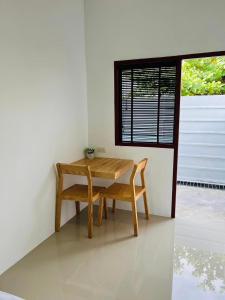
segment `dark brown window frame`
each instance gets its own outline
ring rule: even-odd
[[[179,130],[180,108],[180,100],[181,78],[181,68],[182,60],[187,59],[200,58],[216,56],[225,56],[225,51],[216,51],[212,52],[208,52],[187,54],[174,56],[162,57],[143,59],[116,61],[114,63],[114,76],[115,98],[115,146],[133,146],[150,147],[157,148],[157,145],[138,145],[136,142],[135,145],[120,145],[120,141],[118,141],[116,131],[118,130],[116,120],[117,122],[117,114],[119,109],[118,104],[120,104],[116,101],[116,97],[118,100],[119,87],[118,82],[119,76],[118,72],[119,68],[119,65],[123,64],[124,66],[134,64],[149,63],[154,62],[169,61],[173,60],[177,61],[178,67],[177,85],[176,104],[176,111],[175,130],[174,132],[175,138],[173,146],[170,145],[169,147],[160,145],[160,148],[174,149],[173,170],[172,193],[171,218],[175,218],[176,210],[176,197],[177,175],[178,156],[179,134]]]
[[[165,148],[169,148],[174,149],[175,143],[176,135],[175,137],[176,130],[175,125],[177,121],[177,114],[176,116],[177,107],[175,107],[174,131],[173,140],[174,142],[169,144],[165,143],[155,142],[122,142],[121,134],[122,130],[121,118],[121,113],[122,113],[120,105],[121,105],[120,84],[120,75],[121,70],[129,67],[134,68],[142,68],[154,65],[155,66],[161,66],[163,62],[164,66],[176,65],[177,71],[176,85],[179,84],[179,67],[180,61],[176,58],[172,57],[173,58],[162,58],[140,59],[136,60],[114,61],[114,74],[115,96],[115,145],[118,146],[144,147]],[[175,100],[175,105],[177,105],[179,96],[176,91]]]

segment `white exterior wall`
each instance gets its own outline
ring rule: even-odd
[[[221,96],[203,96],[181,97],[180,124],[179,147],[178,180],[194,182],[212,183],[219,184],[225,184],[225,95]]]
[[[83,148],[87,146],[87,114],[84,34],[83,1],[79,0],[0,0],[0,35],[1,39],[0,62],[0,164],[1,168],[0,179],[0,273],[15,263],[54,232],[55,196],[56,186],[54,164],[59,161],[69,161],[79,159],[83,154]],[[75,211],[74,203],[63,203],[62,224],[73,216]]]

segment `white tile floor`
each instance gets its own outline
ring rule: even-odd
[[[89,299],[110,300],[225,300],[225,192],[186,187],[179,187],[177,201],[177,218],[174,220],[152,216],[148,222],[141,213],[139,219],[140,235],[136,238],[132,236],[131,212],[127,211],[117,210],[115,215],[110,214],[110,219],[104,222],[103,226],[94,228],[94,236],[92,240],[87,239],[86,217],[86,211],[82,212],[80,219],[72,220],[63,227],[60,233],[53,235],[0,277],[0,290],[11,293],[29,300],[85,300]]]
[[[28,300],[127,300],[158,300],[171,299],[172,287],[173,253],[174,231],[174,221],[168,218],[156,217],[146,220],[143,214],[139,214],[139,222],[140,234],[137,238],[133,236],[132,218],[130,211],[117,210],[115,216],[111,214],[109,220],[105,221],[101,227],[94,226],[94,236],[92,240],[87,238],[87,210],[81,212],[80,220],[72,220],[64,226],[60,232],[52,236],[0,277],[0,290],[14,294]]]

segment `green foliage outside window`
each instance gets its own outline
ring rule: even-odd
[[[225,56],[217,57],[195,59],[191,59],[183,61],[182,70],[182,96],[208,95],[225,95]]]

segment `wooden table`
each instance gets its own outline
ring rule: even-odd
[[[94,177],[98,177],[108,179],[114,179],[114,180],[118,178],[124,174],[130,169],[134,166],[134,161],[132,160],[113,158],[103,158],[99,157],[91,160],[92,159],[87,159],[85,158],[71,163],[71,164],[76,165],[81,165],[90,166],[91,171],[91,175]]]

